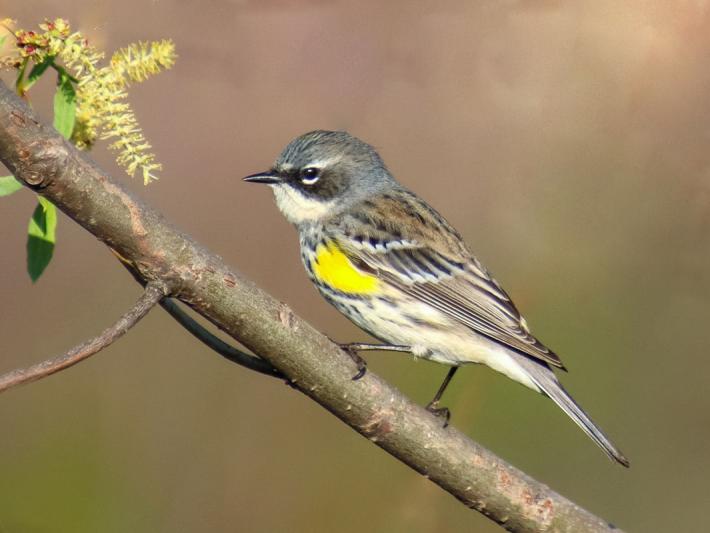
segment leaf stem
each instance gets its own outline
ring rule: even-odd
[[[18,95],[24,98],[26,91],[24,84],[24,78],[26,69],[30,59],[26,56],[23,60],[19,69],[17,78],[15,84],[16,91]]]

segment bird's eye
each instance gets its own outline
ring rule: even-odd
[[[320,176],[320,169],[313,167],[309,167],[302,170],[300,180],[305,185],[313,185],[319,180]]]

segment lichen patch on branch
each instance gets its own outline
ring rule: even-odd
[[[298,326],[294,319],[294,315],[292,311],[288,305],[281,303],[278,313],[278,317],[281,324],[291,330],[296,331],[298,328]]]

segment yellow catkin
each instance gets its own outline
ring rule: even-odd
[[[104,59],[104,54],[89,44],[87,39],[79,32],[72,32],[68,23],[59,18],[52,21],[48,20],[39,25],[41,32],[18,30],[14,32],[16,47],[12,53],[0,58],[0,64],[17,68],[23,62],[32,61],[37,65],[49,57],[62,62],[64,66],[77,80],[75,126],[71,138],[78,148],[89,149],[99,138],[112,140],[110,148],[117,151],[117,162],[132,177],[137,170],[141,173],[145,184],[157,178],[156,173],[162,168],[151,151],[151,146],[144,136],[131,106],[127,101],[127,89],[131,84],[144,81],[151,76],[172,67],[176,59],[174,42],[168,40],[135,43],[119,50],[113,55],[108,65],[99,66]]]

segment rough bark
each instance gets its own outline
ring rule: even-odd
[[[466,504],[510,531],[609,531],[615,528],[510,465],[452,427],[443,428],[441,422],[370,371],[359,381],[350,380],[357,368],[350,358],[327,338],[278,301],[181,232],[172,227],[159,213],[144,204],[68,143],[52,127],[41,124],[30,109],[6,87],[0,83],[0,159],[23,184],[54,202],[62,211],[112,249],[145,282],[159,280],[167,286],[171,296],[176,297],[274,366],[298,389],[367,438]]]

